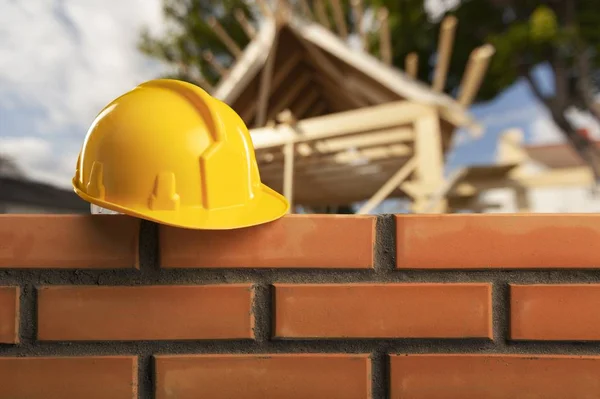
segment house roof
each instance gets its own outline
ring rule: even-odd
[[[354,48],[320,24],[291,16],[281,26],[271,19],[266,19],[258,33],[229,72],[219,83],[212,94],[233,107],[250,127],[254,127],[261,74],[271,53],[274,57],[273,73],[269,96],[268,119],[272,119],[285,108],[289,108],[298,119],[343,111],[404,99],[437,107],[442,117],[455,126],[473,124],[466,109],[448,95],[439,93],[395,68],[387,65],[366,52]]]
[[[523,148],[532,160],[550,168],[565,168],[585,166],[584,162],[574,149],[567,143],[561,143],[557,144],[526,146]],[[595,141],[596,147],[600,149],[600,141]]]

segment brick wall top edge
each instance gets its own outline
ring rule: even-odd
[[[324,353],[320,352],[308,353],[271,353],[267,352],[258,354],[254,353],[222,353],[200,354],[156,354],[152,356],[157,359],[165,358],[174,359],[180,358],[182,359],[205,358],[217,358],[221,359],[226,358],[262,358],[266,359],[273,358],[292,358],[296,359],[303,358],[313,358],[317,359],[322,358],[338,358],[343,359],[354,358],[363,359],[370,358],[371,354],[370,352],[360,353]]]
[[[290,215],[272,222],[240,229],[213,231],[183,229],[161,225],[159,231],[160,259],[161,266],[167,268],[317,268],[362,269],[373,268],[376,216],[331,215]]]
[[[451,358],[451,357],[458,358],[509,358],[534,360],[539,359],[580,359],[599,360],[600,356],[596,355],[559,354],[526,354],[482,353],[432,353],[418,354],[396,353],[390,353],[389,356],[395,358],[401,357],[424,358],[444,358],[442,357]]]
[[[501,268],[525,269],[580,268],[597,269],[600,264],[600,254],[593,250],[600,239],[600,215],[544,214],[524,214],[520,215],[457,215],[435,216],[429,215],[408,217],[396,215],[396,230],[397,268],[436,269],[478,269]]]
[[[130,268],[138,267],[138,247],[140,220],[122,215],[10,215],[6,216],[0,215],[0,243],[0,268],[26,268],[97,269]]]
[[[396,283],[380,282],[332,283],[320,283],[316,284],[304,283],[300,284],[296,283],[275,283],[271,284],[277,288],[300,287],[318,287],[322,288],[335,287],[371,287],[375,286],[396,287],[422,287],[420,288],[429,287],[462,287],[466,286],[471,287],[491,287],[491,282],[453,282],[449,283],[439,282],[400,282]]]

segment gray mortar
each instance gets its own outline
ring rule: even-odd
[[[396,245],[395,238],[395,218],[391,215],[382,215],[377,218],[374,252],[374,270],[288,269],[160,269],[158,262],[158,225],[142,220],[140,232],[139,258],[140,270],[60,270],[52,269],[0,270],[0,285],[19,285],[21,289],[20,345],[0,344],[0,356],[59,356],[128,354],[139,356],[139,399],[153,398],[154,370],[152,354],[237,353],[259,354],[272,353],[369,353],[372,360],[371,374],[373,399],[383,399],[389,396],[389,354],[402,353],[466,353],[547,354],[600,354],[600,341],[586,342],[517,342],[508,340],[509,322],[509,284],[599,283],[600,270],[531,270],[527,271],[499,270],[395,270]],[[339,339],[297,340],[272,338],[274,315],[272,311],[274,303],[272,283],[429,282],[488,282],[493,284],[493,329],[495,340],[479,339]],[[37,330],[36,288],[43,285],[99,285],[214,284],[252,282],[255,289],[253,307],[255,340],[219,340],[108,342],[35,342]]]

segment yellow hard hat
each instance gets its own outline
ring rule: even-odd
[[[243,121],[228,105],[214,98],[197,86],[177,80],[159,79],[144,83],[114,100],[101,111],[88,131],[77,164],[75,176],[72,181],[75,192],[83,199],[99,207],[168,225],[197,229],[232,229],[265,223],[281,217],[289,210],[289,203],[284,197],[261,182],[251,137]]]

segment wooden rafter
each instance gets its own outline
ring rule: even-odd
[[[294,106],[295,115],[299,118],[301,118],[305,116],[311,107],[315,105],[315,104],[319,99],[319,95],[318,91],[314,90],[309,91],[306,95],[299,99]]]
[[[315,12],[318,22],[326,28],[331,30],[331,27],[327,13],[326,9],[325,0],[315,0],[314,2]]]
[[[283,81],[290,73],[300,62],[302,58],[300,53],[297,52],[292,55],[288,57],[279,65],[277,69],[274,73],[273,80],[270,86],[268,95],[271,96],[280,86]],[[249,120],[256,113],[257,107],[257,102],[254,101],[246,108],[241,112],[242,118],[245,120]]]
[[[418,54],[415,52],[411,52],[406,56],[405,61],[405,72],[411,77],[416,79],[418,75],[418,66],[419,61]]]
[[[317,102],[314,106],[310,108],[306,115],[307,118],[316,117],[321,115],[328,109],[328,105],[323,101],[322,100]]]
[[[216,17],[212,16],[208,18],[208,24],[216,35],[232,54],[236,58],[242,57],[242,51],[235,41],[229,35],[223,27],[219,22]]]
[[[363,9],[362,0],[351,0],[351,4],[353,12],[354,23],[356,27],[360,40],[362,48],[365,49],[367,48],[367,38],[365,30],[363,24]]]
[[[310,19],[314,19],[314,16],[309,5],[307,0],[301,0],[299,1],[301,9],[306,18]]]
[[[333,138],[340,136],[348,136],[414,123],[416,119],[431,111],[431,107],[407,101],[398,101],[374,106],[307,119],[301,120],[296,124],[296,129],[302,133],[299,137],[283,127],[252,129],[251,133],[253,138],[254,146],[257,150],[282,146],[288,141],[301,142],[307,142]]]
[[[441,92],[445,88],[447,74],[451,56],[457,22],[457,18],[453,16],[447,16],[442,22],[440,26],[437,60],[435,68],[432,87],[434,91]]]
[[[390,145],[395,143],[411,141],[414,140],[414,132],[411,128],[405,127],[394,127],[375,131],[370,131],[366,134],[332,139],[316,142],[314,147],[321,153],[327,153],[344,150],[349,148],[372,147],[383,145]]]
[[[379,29],[380,39],[380,50],[381,60],[388,65],[392,65],[392,59],[391,36],[389,26],[389,11],[385,8],[380,8],[377,13],[377,17],[379,21],[380,25]]]
[[[350,74],[345,79],[349,88],[353,91],[360,94],[371,103],[374,104],[382,103],[398,99],[399,98],[395,95],[385,92],[378,87],[378,85],[373,85],[366,82],[360,77],[358,75]]]
[[[268,113],[268,119],[272,119],[279,113],[286,108],[290,106],[293,102],[301,93],[305,89],[309,83],[311,79],[310,74],[304,73],[295,80],[294,85],[290,89],[286,91],[282,98],[279,98],[276,103],[273,104],[272,109]]]
[[[211,67],[222,77],[224,77],[228,75],[228,70],[221,63],[217,61],[212,52],[212,51],[208,50],[204,50],[202,53],[204,60],[208,62]]]
[[[276,34],[273,44],[260,77],[259,88],[259,94],[255,124],[259,127],[263,126],[266,122],[269,99],[270,96],[274,65],[277,53],[278,41],[278,34]]]
[[[322,94],[326,98],[338,109],[343,111],[354,108],[359,108],[368,104],[362,97],[358,98],[355,93],[349,91],[349,88],[339,82],[334,82],[326,76],[314,74],[313,79],[323,87]]]
[[[266,0],[256,0],[256,1],[263,16],[267,18],[274,18],[274,13],[267,3]]]
[[[251,24],[246,17],[244,11],[240,9],[236,9],[235,11],[234,9],[234,16],[244,31],[248,38],[253,39],[256,35],[256,29]]]
[[[333,14],[337,30],[342,39],[347,39],[348,35],[348,32],[345,20],[343,9],[341,4],[341,0],[330,0],[333,12]]]
[[[347,90],[346,89],[345,76],[323,53],[311,44],[302,41],[303,46],[307,51],[315,66],[331,79],[335,84],[339,86],[339,90],[346,91],[350,94],[350,101],[356,102],[360,106],[364,106],[368,105],[368,102],[358,95]]]
[[[463,106],[467,106],[471,104],[475,97],[479,89],[482,82],[491,58],[495,51],[494,46],[487,44],[473,50],[471,54],[462,80],[460,86],[458,98],[458,102]]]
[[[305,156],[309,156],[316,158],[341,152],[351,149],[357,150],[372,148],[391,148],[396,145],[400,144],[406,147],[412,147],[412,142],[414,139],[414,131],[408,127],[395,127],[368,132],[363,134],[323,140],[312,143],[308,150],[304,150]],[[277,162],[281,161],[276,152],[267,162],[260,162],[261,167],[269,167],[273,165],[278,168]],[[257,153],[262,160],[262,153],[259,149]],[[305,148],[298,144],[298,149]],[[305,145],[307,143],[300,143]]]

